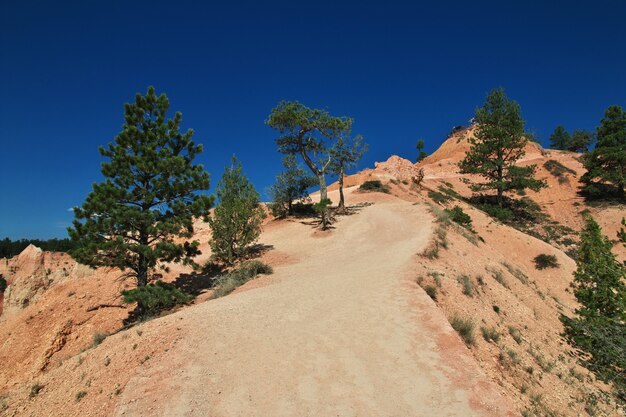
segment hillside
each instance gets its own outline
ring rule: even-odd
[[[467,201],[471,194],[466,177],[455,166],[467,151],[471,128],[449,137],[437,151],[418,165],[396,156],[346,179],[348,205],[353,207],[351,215],[339,216],[331,231],[321,232],[306,219],[267,220],[260,241],[268,250],[261,256],[276,272],[249,282],[230,295],[211,301],[211,290],[205,290],[194,303],[168,315],[127,328],[123,325],[131,309],[120,302],[119,291],[132,283],[119,279],[120,271],[94,270],[78,265],[65,254],[42,252],[31,246],[17,257],[0,262],[0,271],[9,281],[0,322],[0,409],[6,415],[162,416],[183,415],[249,416],[408,415],[544,416],[621,415],[598,399],[607,388],[580,366],[561,336],[560,314],[571,315],[577,305],[570,288],[575,262],[566,254],[575,248],[582,210],[589,209],[610,237],[615,236],[624,207],[587,206],[577,194],[577,175],[583,171],[575,153],[544,150],[531,142],[521,164],[538,164],[538,177],[546,179],[549,188],[525,195],[542,210],[535,225],[507,225],[493,219]],[[465,344],[448,322],[455,315],[474,322],[474,342]],[[472,218],[472,231],[451,222],[442,210],[458,205]],[[359,192],[358,184],[377,178],[390,187],[390,194]],[[165,281],[207,279],[175,265],[164,277]],[[537,270],[532,259],[542,253],[556,256],[559,268]],[[198,222],[197,237],[202,241],[202,263],[210,257],[208,227]],[[421,168],[425,175],[420,187],[411,183]],[[337,184],[332,184],[330,198],[337,201]],[[556,175],[551,160],[566,168]],[[616,246],[617,256],[626,259],[624,248]]]

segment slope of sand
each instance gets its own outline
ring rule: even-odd
[[[413,284],[409,285],[406,280],[414,256],[431,238],[431,218],[423,206],[416,206],[384,196],[379,203],[364,208],[357,214],[342,218],[333,233],[311,238],[311,228],[298,222],[289,222],[264,234],[261,240],[292,261],[276,268],[273,285],[238,293],[182,311],[170,317],[184,333],[179,343],[169,351],[163,361],[157,361],[129,381],[117,408],[117,416],[404,416],[433,415],[443,416],[506,415],[509,409],[460,343],[449,344],[445,349],[454,351],[455,361],[469,365],[460,370],[443,361],[438,339],[453,333],[446,319],[435,311],[433,303]],[[430,316],[426,324],[423,314]]]

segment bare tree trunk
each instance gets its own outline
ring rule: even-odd
[[[344,182],[344,174],[343,165],[340,170],[339,181],[339,191],[340,199],[338,207],[338,211],[341,212],[345,211],[345,202],[343,190]]]
[[[318,175],[318,179],[320,187],[320,202],[327,199],[327,190],[326,181],[325,177],[323,173],[319,173]]]

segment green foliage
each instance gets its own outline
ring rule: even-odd
[[[424,140],[420,138],[417,142],[416,146],[417,152],[418,150],[418,155],[416,159],[416,163],[418,163],[424,160],[428,155],[427,153],[423,151],[423,150],[425,146]]]
[[[219,202],[209,222],[212,233],[212,239],[210,243],[213,258],[227,265],[232,265],[238,260],[243,259],[248,253],[250,245],[257,240],[261,232],[261,222],[266,215],[259,203],[259,195],[252,184],[242,172],[241,164],[233,155],[231,167],[227,167],[219,183],[216,191]]]
[[[514,101],[508,99],[501,87],[489,93],[483,106],[476,110],[475,116],[477,127],[475,137],[469,139],[471,146],[464,159],[459,165],[461,173],[472,174],[477,174],[485,178],[486,182],[472,185],[473,191],[496,190],[498,205],[503,206],[503,192],[518,191],[528,188],[535,190],[545,187],[544,181],[534,179],[536,165],[531,165],[522,167],[514,165],[525,153],[524,149],[528,141],[524,133],[524,127],[525,123],[520,114],[519,105]]]
[[[458,277],[457,278],[457,282],[461,283],[462,285],[462,293],[467,296],[472,298],[475,292],[474,286],[470,277],[466,275],[462,275]]]
[[[475,326],[473,322],[470,318],[464,318],[460,316],[455,314],[450,319],[450,323],[453,328],[461,337],[466,344],[466,345],[470,346],[475,344],[475,333],[474,328]]]
[[[587,171],[581,179],[586,185],[586,190],[591,193],[602,192],[602,185],[607,185],[613,188],[619,197],[624,197],[626,184],[626,112],[619,106],[609,106],[605,113],[605,117],[601,120],[601,124],[597,129],[597,143],[594,149],[584,154],[583,159],[583,164]]]
[[[327,198],[327,191],[325,175],[328,171],[331,161],[330,150],[340,133],[351,131],[353,121],[351,118],[331,116],[327,111],[309,108],[298,102],[281,101],[272,111],[265,123],[272,128],[277,130],[280,135],[276,140],[279,152],[286,154],[299,155],[318,180],[320,188],[320,201]]]
[[[549,139],[550,141],[550,147],[553,149],[563,150],[567,149],[571,141],[571,136],[566,130],[564,126],[560,125],[555,128]]]
[[[618,238],[624,245],[626,248],[626,218],[622,218],[621,224],[625,227],[620,229],[617,233],[617,236]]]
[[[75,398],[76,402],[80,402],[87,394],[86,392],[81,390],[82,391],[78,391],[75,395]]]
[[[274,185],[270,188],[269,193],[272,199],[272,203],[270,206],[270,210],[275,217],[282,217],[294,214],[294,202],[304,203],[308,198],[308,194],[307,190],[315,184],[317,180],[309,175],[298,163],[294,155],[289,154],[284,157],[282,162],[285,170],[277,176]]]
[[[437,299],[437,290],[436,286],[432,285],[427,285],[424,289],[427,295],[434,301],[438,300]]]
[[[541,254],[534,258],[534,261],[536,269],[541,270],[549,268],[558,268],[559,264],[555,255]]]
[[[478,206],[476,206],[485,212],[492,217],[504,223],[511,221],[515,217],[514,213],[510,208],[491,205],[492,204],[483,204]]]
[[[76,243],[69,239],[56,239],[56,238],[47,240],[31,239],[22,239],[13,241],[8,238],[0,240],[0,258],[10,258],[19,254],[28,246],[31,244],[45,251],[68,252],[77,247]]]
[[[209,189],[209,176],[202,166],[192,164],[194,158],[202,152],[202,146],[191,141],[193,130],[180,134],[181,113],[177,112],[172,119],[166,119],[169,103],[164,93],[156,97],[154,87],[149,87],[146,97],[137,93],[135,103],[125,105],[125,122],[121,131],[107,148],[100,147],[100,154],[110,160],[102,163],[101,171],[105,178],[103,182],[94,184],[93,189],[82,206],[74,209],[76,219],[68,232],[76,247],[70,253],[78,262],[94,267],[104,266],[130,270],[130,275],[135,277],[139,286],[147,285],[150,272],[161,262],[181,262],[193,265],[193,258],[199,254],[198,242],[180,241],[193,237],[193,218],[206,215],[213,202],[211,197],[196,192]]]
[[[460,206],[456,206],[451,209],[445,209],[449,216],[451,220],[461,225],[466,227],[471,228],[472,220],[470,216],[464,212]]]
[[[514,339],[517,344],[521,344],[522,342],[522,336],[520,331],[516,327],[510,326],[508,328],[509,333],[513,339]]]
[[[576,318],[562,317],[565,327],[565,335],[573,346],[588,354],[582,358],[582,363],[595,373],[597,377],[608,383],[612,382],[616,395],[622,402],[626,401],[626,268],[617,261],[611,250],[612,244],[591,216],[587,215],[585,219],[585,227],[581,233],[581,239],[578,252],[577,269],[574,276],[574,293],[581,306],[576,311]]]
[[[217,280],[217,288],[213,294],[213,298],[218,298],[227,295],[243,284],[261,274],[272,274],[273,270],[270,266],[257,260],[242,263],[238,268],[231,272],[221,275]]]
[[[345,131],[340,133],[334,145],[330,151],[331,162],[329,166],[329,172],[338,176],[339,189],[340,199],[338,209],[341,210],[345,208],[345,200],[343,190],[345,173],[350,169],[356,166],[356,163],[361,159],[363,155],[368,149],[368,145],[363,142],[363,138],[359,135],[352,137],[350,131]]]
[[[444,204],[452,200],[454,198],[450,196],[436,191],[429,191],[428,193],[428,197],[432,199],[435,202],[439,204]]]
[[[569,168],[557,161],[552,159],[550,159],[544,163],[544,167],[553,175],[558,178],[562,178],[565,174],[570,173],[568,174],[576,175],[576,171]]]
[[[582,130],[576,130],[570,135],[563,126],[557,126],[557,127],[550,137],[550,145],[552,149],[566,150],[574,152],[587,152],[588,149],[592,144],[594,140],[594,133]]]
[[[481,332],[483,337],[486,342],[490,342],[492,341],[497,343],[500,339],[500,334],[497,330],[496,328],[492,327],[481,326]]]
[[[361,184],[359,188],[360,191],[373,192],[378,192],[389,193],[390,191],[388,187],[382,184],[383,183],[379,180],[369,180]]]
[[[35,398],[33,397],[37,396],[44,387],[45,386],[37,382],[31,386],[31,389],[29,395],[30,398]]]
[[[329,209],[332,203],[331,199],[326,198],[317,203],[313,205],[313,208],[320,217],[321,221],[322,230],[326,230],[330,224],[330,216]]]
[[[5,278],[0,274],[0,293],[4,293],[4,290],[5,292],[7,286],[7,282]]]
[[[171,284],[160,281],[156,281],[154,284],[150,284],[130,290],[125,290],[121,292],[124,303],[137,303],[137,316],[141,319],[148,318],[157,315],[162,311],[170,309],[179,304],[186,304],[192,300],[193,296],[182,291]]]

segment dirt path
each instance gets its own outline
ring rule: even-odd
[[[430,327],[421,322],[419,308],[437,309],[415,284],[409,286],[410,266],[419,250],[427,244],[431,233],[431,218],[425,207],[390,199],[362,209],[357,215],[342,218],[336,231],[328,235],[313,237],[311,227],[295,222],[270,229],[263,235],[262,242],[274,246],[274,252],[291,261],[275,268],[272,285],[233,294],[177,313],[180,331],[184,334],[177,346],[142,371],[129,382],[118,404],[117,416],[273,416],[444,416],[505,415],[504,409],[485,411],[501,400],[490,386],[487,404],[480,404],[471,390],[459,386],[456,380],[486,385],[476,367],[469,366],[461,376],[452,364],[446,364],[438,346],[439,335],[432,333],[433,315],[445,336],[451,332],[445,318],[429,311]]]

